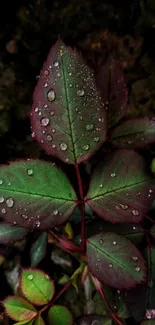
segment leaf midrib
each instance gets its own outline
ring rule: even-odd
[[[103,193],[99,195],[93,196],[95,197],[91,197],[89,198],[88,196],[87,200],[91,199],[91,200],[96,198],[103,197],[107,195],[109,195],[109,193],[114,193],[118,191],[134,187],[134,186],[139,185],[146,182],[147,181],[149,180],[147,179],[140,182],[136,183],[134,183],[134,184],[122,187],[109,191],[108,191],[105,193]]]
[[[126,267],[123,266],[125,265],[119,262],[112,256],[111,256],[108,254],[103,250],[102,250],[96,246],[96,245],[89,241],[90,246],[91,245],[97,250],[101,253],[102,253],[108,257],[110,259],[120,266],[121,266],[130,273],[135,276],[136,276],[136,273],[133,273],[132,270]],[[143,273],[138,273],[141,274]]]

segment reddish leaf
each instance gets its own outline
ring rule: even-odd
[[[154,119],[150,120],[147,118],[139,118],[135,119],[129,119],[123,122],[113,130],[110,137],[114,145],[120,148],[140,148],[144,147],[148,144],[154,142],[155,142],[155,121]]]
[[[98,278],[102,282],[104,282],[109,285],[115,288],[122,289],[128,289],[132,288],[136,285],[146,280],[146,269],[145,262],[137,247],[124,236],[114,233],[101,233],[88,239],[87,244],[87,253],[86,251],[88,265],[93,275]]]
[[[106,103],[106,108],[108,111],[108,127],[110,127],[114,125],[124,116],[126,112],[127,100],[128,98],[126,85],[125,84],[123,72],[118,62],[112,58],[110,57],[103,66],[99,67],[96,78],[97,82],[97,84],[101,92],[101,95],[104,103]]]
[[[49,163],[38,160],[29,160],[25,161],[14,162],[7,166],[2,166],[0,169],[0,215],[8,222],[16,224],[26,228],[46,229],[62,223],[70,216],[77,204],[76,195],[66,175],[59,169]]]
[[[144,160],[139,154],[133,151],[119,150],[108,156],[104,164],[102,162],[97,166],[92,175],[90,186],[86,199],[86,201],[93,210],[102,218],[113,223],[118,223],[122,222],[131,223],[138,223],[144,216],[148,209],[148,208],[152,201],[154,196],[154,189],[153,182],[150,175],[147,174]]]
[[[59,39],[51,50],[40,74],[40,78],[34,92],[33,101],[33,105],[31,113],[31,122],[33,130],[33,135],[47,153],[56,156],[65,162],[73,164],[82,162],[92,155],[100,146],[105,141],[106,131],[106,113],[99,92],[96,87],[95,77],[93,71],[87,66],[82,58],[77,51],[65,46],[65,44]]]
[[[3,305],[7,314],[14,320],[19,321],[25,321],[32,320],[37,314],[37,312],[33,305],[32,306],[29,302],[22,298],[12,296],[9,296],[3,301]]]

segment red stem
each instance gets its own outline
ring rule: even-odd
[[[94,281],[95,281],[96,287],[100,294],[103,300],[106,304],[110,312],[111,316],[119,325],[123,325],[123,324],[119,318],[113,311],[105,295],[101,286],[100,285],[99,281],[97,280],[98,279],[93,277]]]
[[[79,168],[79,166],[76,162],[75,166],[77,178],[78,183],[79,191],[81,202],[80,206],[81,212],[81,242],[82,240],[81,246],[82,252],[84,255],[85,249],[85,205],[83,191],[83,187],[80,173]]]
[[[82,252],[80,247],[75,244],[71,241],[68,241],[64,239],[60,238],[51,230],[50,229],[50,233],[58,242],[60,247],[65,251],[70,252],[70,251],[72,252],[76,252],[80,253]]]

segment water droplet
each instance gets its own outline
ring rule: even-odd
[[[6,200],[6,205],[9,207],[13,207],[14,203],[14,201],[11,197]]]
[[[99,241],[99,245],[100,243],[101,245],[104,243],[103,239],[100,239]]]
[[[58,61],[54,61],[53,63],[54,67],[58,67],[59,66],[59,62]]]
[[[93,140],[95,142],[97,142],[101,139],[98,137],[94,137]]]
[[[132,260],[134,261],[138,261],[138,257],[136,256],[132,256]]]
[[[47,70],[45,70],[44,73],[45,76],[48,76],[50,72]]]
[[[110,263],[109,266],[111,268],[114,266]]]
[[[102,117],[103,118],[99,118],[98,121],[100,122],[104,122],[104,118]]]
[[[155,317],[155,309],[147,309],[146,311],[146,315],[145,315],[147,319],[154,319]]]
[[[6,209],[3,208],[1,211],[3,215],[4,214],[6,213]]]
[[[93,130],[94,126],[94,124],[88,124],[87,126],[86,124],[86,129],[87,131],[92,130]]]
[[[4,202],[4,198],[2,197],[0,197],[0,203],[3,203]]]
[[[149,193],[152,193],[154,191],[150,189],[149,188]]]
[[[140,270],[141,270],[139,266],[136,266],[135,269],[138,273]]]
[[[50,112],[51,117],[52,116],[56,113],[52,110],[51,112]]]
[[[115,241],[113,241],[113,245],[116,245],[118,243]]]
[[[87,151],[89,149],[89,145],[85,145],[84,144],[83,149]]]
[[[45,104],[44,107],[45,109],[48,108],[48,105]]]
[[[53,214],[56,215],[58,214],[58,210],[57,209],[53,211]]]
[[[54,127],[52,130],[52,133],[55,133],[56,131],[56,129]]]
[[[48,141],[52,141],[52,137],[49,133],[46,138]]]
[[[69,76],[73,75],[71,74],[73,73],[69,72]]]
[[[103,184],[100,184],[99,187],[102,188],[103,186]]]
[[[64,151],[67,149],[67,144],[63,142],[60,144],[60,149]]]
[[[57,147],[56,146],[55,144],[52,144],[52,147],[53,149]]]
[[[2,179],[1,181],[0,179],[0,185],[4,184],[3,183]]]
[[[31,135],[33,139],[35,136],[35,132],[32,132],[32,135]]]
[[[131,211],[134,216],[140,215],[139,214],[139,212],[137,210],[133,210]]]
[[[120,294],[120,290],[117,290],[117,293]]]
[[[22,216],[26,221],[28,218],[28,216],[24,214]]]
[[[33,170],[32,169],[28,169],[27,172],[29,176],[32,176],[33,174]]]
[[[28,280],[33,280],[33,275],[31,274],[28,275]]]
[[[55,91],[52,89],[48,91],[47,95],[47,99],[51,102],[55,99]]]
[[[114,177],[117,175],[115,173],[110,173],[112,174],[109,176]]]
[[[45,127],[49,124],[50,121],[49,118],[45,117],[43,117],[40,122],[42,126],[46,126]]]
[[[127,142],[129,145],[134,143],[133,142],[132,140],[131,140],[130,140]]]
[[[35,223],[37,228],[41,227],[40,226],[40,221],[36,221]]]
[[[37,112],[38,112],[39,108],[37,107],[35,107],[34,111]]]
[[[136,227],[134,225],[133,228],[132,226],[133,230],[136,230]]]
[[[46,84],[45,82],[44,87],[47,88],[48,86],[47,82]]]
[[[126,205],[120,204],[120,206],[123,210],[127,210],[129,207],[130,206]]]
[[[77,89],[77,95],[79,96],[83,96],[84,94],[84,90],[83,89],[79,89],[78,91]]]

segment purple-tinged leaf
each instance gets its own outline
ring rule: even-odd
[[[55,288],[53,280],[49,278],[49,276],[45,273],[44,272],[37,269],[31,268],[27,268],[29,269],[24,269],[21,274],[20,283],[20,287],[23,294],[25,298],[29,300],[32,303],[39,306],[46,304],[51,300],[54,295],[55,291]]]
[[[22,298],[12,296],[8,296],[3,302],[3,305],[5,309],[6,314],[10,316],[9,317],[16,321],[25,321],[32,320],[37,314],[37,312],[35,308],[29,302]]]
[[[154,194],[154,189],[153,182],[150,175],[146,171],[145,163],[142,157],[136,152],[127,150],[118,150],[108,156],[104,164],[103,162],[98,164],[93,173],[91,178],[90,187],[86,199],[86,203],[102,218],[113,223],[119,223],[123,222],[128,223],[137,223],[143,218],[147,211],[149,206],[153,200]]]
[[[87,251],[86,253],[88,265],[92,273],[99,281],[103,282],[112,287],[120,289],[129,289],[134,287],[142,282],[146,281],[146,268],[144,259],[135,245],[131,242],[124,236],[114,233],[101,233],[88,239],[87,244]]]
[[[146,251],[145,249],[145,254],[148,266],[149,281],[148,288],[148,299],[147,308],[148,310],[152,310],[155,309],[155,247],[153,246],[147,246]],[[155,315],[154,316],[155,318]]]
[[[110,138],[112,142],[116,147],[123,148],[142,148],[149,144],[153,142],[155,142],[155,119],[142,118],[138,118],[136,119],[129,119],[123,122],[113,130],[110,136]]]
[[[13,226],[3,222],[1,222],[0,225],[0,243],[6,244],[11,242],[20,240],[25,237],[26,233],[27,235],[28,230],[23,228],[24,227]]]
[[[101,145],[105,140],[107,127],[106,118],[106,112],[98,90],[97,91],[96,83],[93,71],[86,65],[81,55],[76,50],[66,46],[60,39],[51,49],[46,61],[41,71],[39,80],[34,92],[33,99],[33,105],[31,113],[31,122],[33,131],[33,135],[47,153],[57,157],[63,161],[72,164],[79,163],[89,158]]]
[[[42,260],[45,256],[46,255],[47,241],[47,232],[43,232],[32,245],[31,248],[30,252],[31,262],[31,267],[34,267],[38,265]]]
[[[8,166],[2,166],[0,169],[0,214],[7,222],[31,229],[46,229],[62,223],[69,217],[77,205],[76,200],[76,195],[66,175],[59,169],[49,163],[38,160],[30,160],[26,161],[13,162]]]
[[[101,92],[102,99],[105,104],[106,102],[106,108],[108,111],[108,127],[114,126],[114,125],[118,123],[121,118],[125,115],[127,109],[127,105],[128,95],[127,90],[124,79],[124,75],[122,70],[118,62],[114,59],[110,57],[111,58],[108,58],[104,65],[98,68],[97,74],[96,78],[97,84]]]
[[[73,323],[73,318],[71,312],[64,306],[59,305],[55,305],[51,307],[48,312],[48,324],[57,325],[72,325]]]
[[[90,314],[88,315],[84,315],[79,317],[75,320],[74,325],[111,325],[112,323],[111,319],[105,316],[94,314]]]
[[[145,233],[143,227],[139,224],[126,224],[128,223],[122,224],[112,224],[99,219],[98,220],[87,225],[86,226],[86,234],[87,238],[99,233],[100,232],[115,232],[124,235],[135,244],[138,245],[141,243],[145,235]]]

